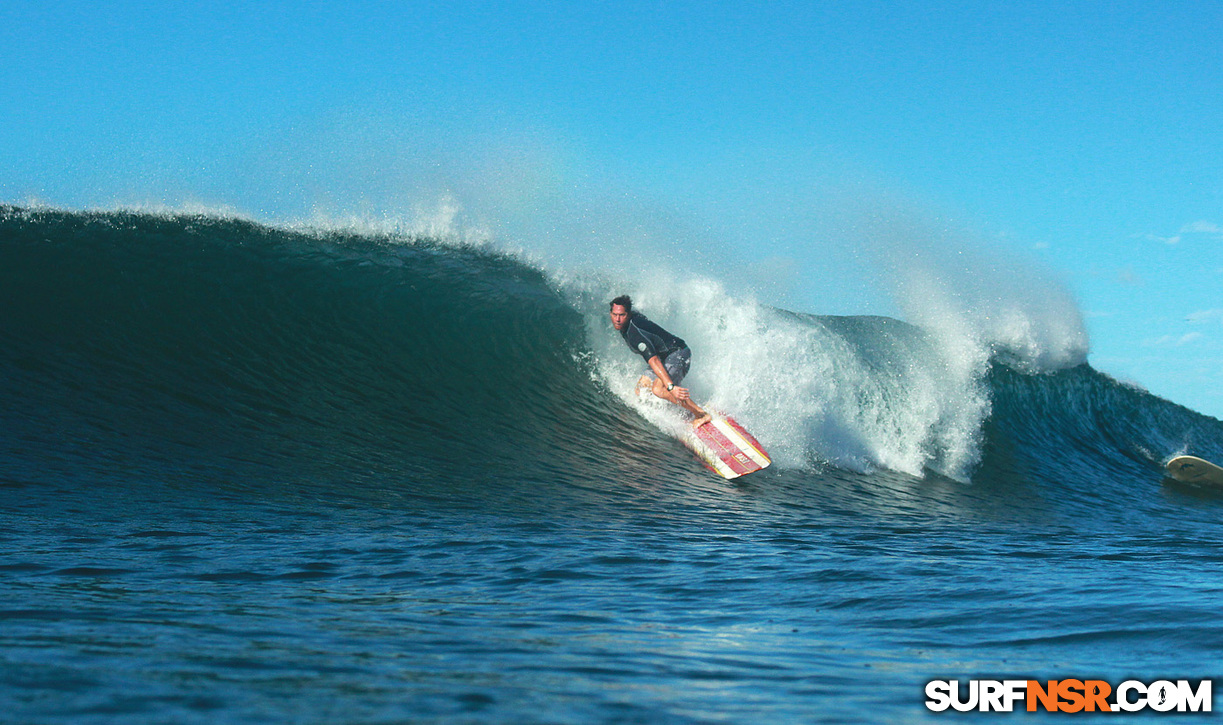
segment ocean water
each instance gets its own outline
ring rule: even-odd
[[[875,317],[820,317],[771,308],[702,279],[630,289],[641,308],[694,347],[693,394],[744,423],[775,456],[774,467],[731,483],[711,475],[674,437],[684,422],[669,408],[631,395],[641,365],[606,322],[606,299],[626,289],[616,280],[561,271],[488,246],[376,232],[276,228],[222,216],[0,208],[0,709],[6,722],[53,723],[638,723],[919,722],[966,716],[927,711],[923,686],[931,679],[1208,679],[1220,676],[1223,492],[1184,486],[1163,477],[1163,461],[1180,452],[1223,461],[1223,424],[1093,371],[1072,323],[1062,330],[1011,320],[1003,334]]]

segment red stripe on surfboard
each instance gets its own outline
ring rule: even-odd
[[[721,462],[728,466],[734,474],[741,475],[750,471],[744,470],[743,464],[735,459],[732,455],[739,450],[714,426],[710,424],[697,429],[697,436]]]
[[[749,443],[767,460],[771,462],[771,456],[766,452],[758,441],[739,424],[733,418],[727,417],[723,420],[728,424]]]
[[[697,436],[713,449],[718,458],[740,476],[760,469],[758,465],[748,457],[715,426],[711,424],[706,424],[697,429]],[[737,452],[742,458],[735,455]],[[743,459],[747,459],[746,465]]]

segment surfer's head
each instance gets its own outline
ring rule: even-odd
[[[631,298],[627,295],[621,295],[612,300],[610,304],[610,315],[613,325],[616,330],[621,330],[627,322],[628,318],[631,314],[632,310],[632,303]]]

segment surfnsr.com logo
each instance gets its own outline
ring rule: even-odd
[[[1012,712],[1018,702],[1030,712],[1041,710],[1052,712],[1133,712],[1148,709],[1158,712],[1210,712],[1212,708],[1212,680],[1202,679],[1195,689],[1189,680],[1159,680],[1148,684],[1133,680],[1124,681],[1115,688],[1103,680],[1062,679],[1042,683],[1036,680],[968,680],[966,688],[961,688],[958,680],[935,680],[928,682],[925,688],[927,709],[937,712],[953,709],[960,712],[977,711]]]

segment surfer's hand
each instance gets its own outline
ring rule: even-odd
[[[686,400],[690,398],[689,391],[685,388],[680,387],[676,386],[672,391],[676,398],[680,400]]]

